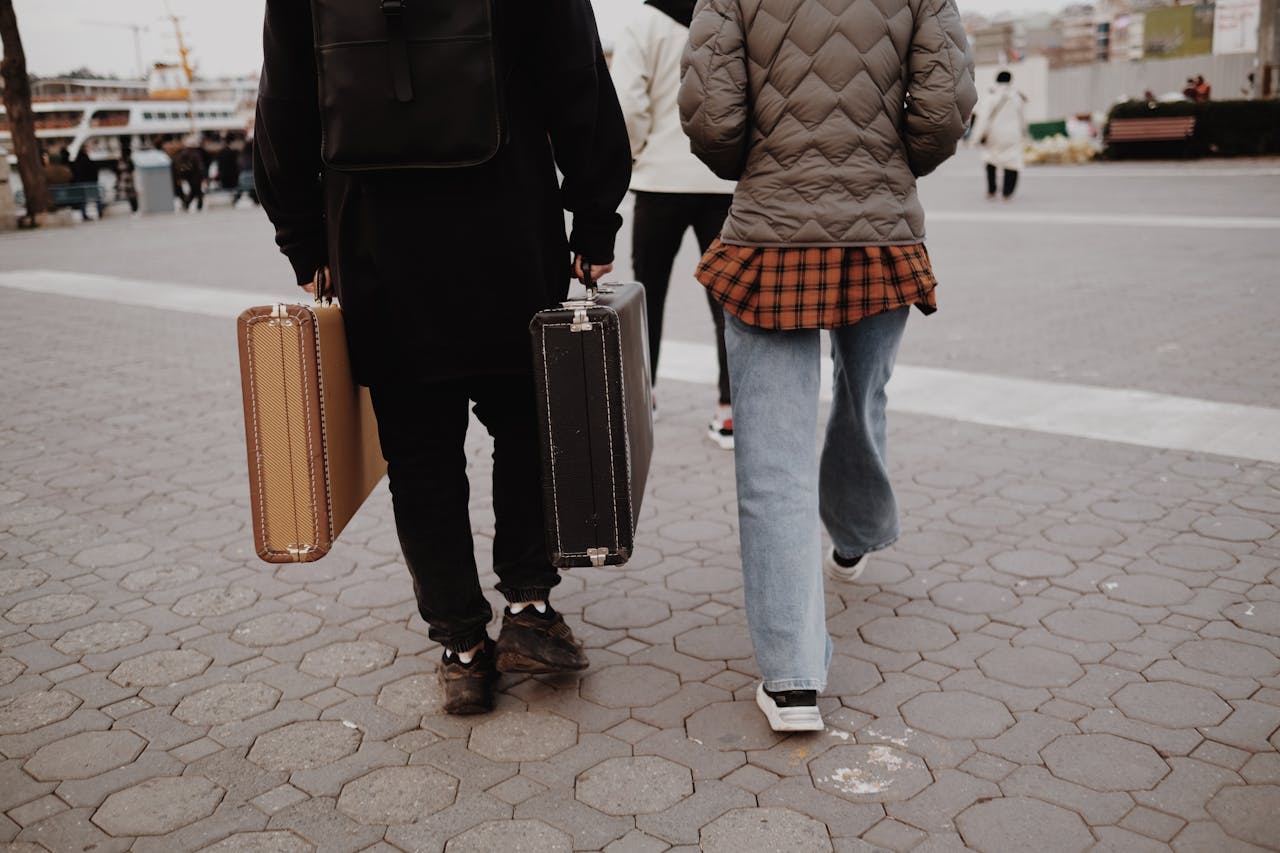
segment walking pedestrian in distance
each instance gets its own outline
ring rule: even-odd
[[[954,0],[837,0],[798,4],[784,0],[705,0],[693,18],[679,98],[682,121],[695,153],[722,178],[739,180],[725,230],[705,254],[697,275],[727,310],[726,341],[733,394],[739,526],[748,625],[762,679],[756,701],[775,731],[822,729],[816,694],[825,688],[832,649],[825,622],[824,565],[834,582],[856,580],[870,554],[898,538],[897,509],[886,466],[885,390],[911,305],[933,312],[935,280],[923,242],[924,218],[915,183],[953,154],[977,99],[965,34]],[[816,445],[822,328],[830,331],[836,385],[820,461]],[[820,523],[825,524],[834,545],[823,558]]]
[[[720,231],[729,211],[734,184],[716,177],[690,153],[688,141],[680,127],[677,99],[680,82],[680,62],[696,0],[650,0],[638,10],[616,41],[611,68],[630,139],[633,162],[631,189],[635,196],[632,242],[634,276],[645,286],[649,338],[651,375],[656,384],[665,305],[673,264],[687,229],[692,229],[703,253]],[[724,344],[724,315],[721,305],[707,293],[717,344],[719,398],[707,434],[725,450],[733,447],[733,427],[730,386]]]
[[[630,171],[630,151],[589,0],[497,0],[493,38],[461,40],[430,28],[450,26],[448,17],[414,17],[414,4],[383,4],[383,13],[404,16],[375,25],[407,28],[374,46],[390,52],[390,62],[370,59],[365,72],[318,81],[314,34],[319,28],[347,44],[360,34],[332,31],[361,13],[307,0],[267,0],[263,67],[254,133],[257,192],[300,284],[313,292],[327,269],[342,305],[354,375],[370,389],[390,481],[397,532],[428,636],[444,648],[440,669],[446,713],[465,714],[491,710],[498,671],[543,672],[582,670],[589,664],[581,645],[548,600],[559,579],[546,547],[529,323],[534,313],[566,298],[571,274],[589,263],[595,278],[609,271]],[[373,126],[359,115],[320,116],[318,91],[338,82],[374,90],[351,104],[362,111],[373,98],[459,134],[475,131],[494,141],[488,158],[470,166],[343,171],[322,160],[322,121],[335,121],[358,151],[401,153],[395,142],[410,135],[402,166],[440,137],[413,137],[407,125]],[[465,445],[469,404],[493,437],[494,570],[507,605],[496,645],[487,632],[493,612],[481,589],[472,541]],[[412,76],[408,52],[447,42],[474,62],[453,62],[429,88]],[[474,80],[492,80],[495,55],[504,98]],[[414,99],[431,96],[420,104],[441,104],[438,116],[423,114]],[[491,93],[486,106],[466,97],[478,90]],[[573,212],[572,235],[565,236],[564,210]],[[480,113],[497,122],[463,122]]]
[[[1019,174],[1024,167],[1025,111],[1026,96],[1013,86],[1011,73],[1005,70],[998,73],[995,85],[988,90],[973,131],[983,152],[987,183],[987,199],[995,200],[998,190],[1005,201],[1011,200],[1018,182]],[[998,172],[1002,169],[1003,176],[998,188]]]

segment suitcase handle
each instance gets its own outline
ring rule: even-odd
[[[597,289],[591,274],[591,264],[585,258],[581,258],[581,264],[582,276],[581,280],[586,289],[586,300],[590,302],[595,302],[597,295]]]

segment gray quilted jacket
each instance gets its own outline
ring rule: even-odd
[[[722,237],[725,243],[752,245],[892,245],[920,243],[925,238],[924,214],[916,192],[916,178],[929,173],[954,153],[976,102],[972,60],[954,0],[699,0],[684,55],[679,103],[682,123],[694,153],[722,178],[739,181]]]

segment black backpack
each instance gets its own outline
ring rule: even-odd
[[[496,155],[505,133],[498,59],[495,45],[493,0],[311,0],[323,139],[322,154],[326,166],[343,171],[452,168],[481,164]]]

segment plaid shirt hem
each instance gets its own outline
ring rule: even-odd
[[[780,330],[818,328],[825,329],[851,325],[862,318],[912,304],[928,315],[937,309],[934,292],[937,285],[925,245],[844,247],[798,246],[779,248],[724,244],[717,237],[703,257],[695,275],[725,310],[745,323],[762,328]]]

